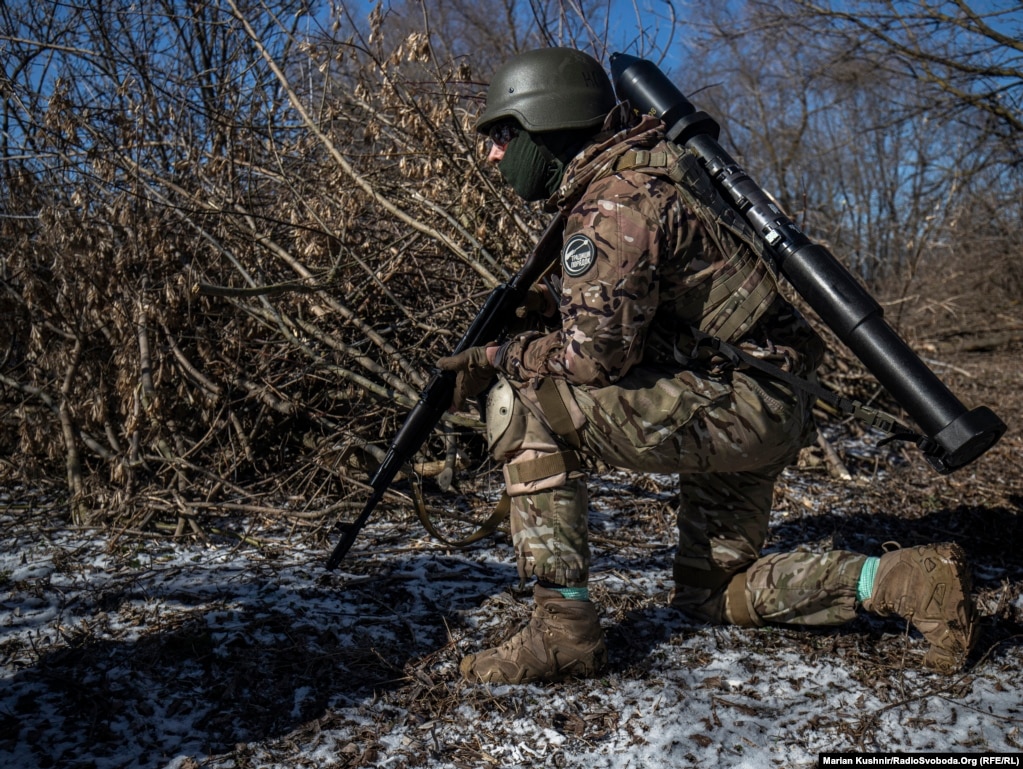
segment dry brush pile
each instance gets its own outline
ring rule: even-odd
[[[303,2],[199,4],[184,16],[172,0],[146,0],[145,11],[109,9],[104,0],[88,0],[71,8],[46,4],[4,11],[5,71],[0,230],[0,320],[9,332],[0,346],[0,478],[66,488],[77,523],[199,533],[216,512],[286,515],[294,524],[321,531],[363,504],[366,477],[423,387],[433,360],[451,350],[487,292],[515,270],[545,221],[516,201],[483,162],[483,142],[472,132],[488,73],[472,72],[467,58],[437,57],[427,33],[392,30],[377,9],[366,34],[311,29]],[[841,352],[828,362],[828,383],[865,401],[883,396],[859,364]],[[451,467],[452,438],[438,433],[421,458],[431,466]],[[459,414],[442,426],[460,429],[470,458],[483,459],[472,418]]]
[[[484,293],[508,275],[539,223],[502,201],[472,129],[483,87],[464,63],[435,61],[425,35],[414,33],[385,48],[378,15],[370,39],[303,38],[232,3],[232,11],[163,31],[163,55],[129,56],[112,42],[135,39],[144,29],[109,30],[110,56],[102,60],[66,54],[52,94],[31,104],[27,88],[7,95],[21,107],[21,138],[32,156],[5,155],[0,241],[4,254],[0,314],[9,333],[0,352],[0,452],[3,477],[34,482],[65,477],[78,522],[194,530],[211,510],[281,511],[315,527],[337,511],[418,395],[433,360],[451,349]],[[215,63],[187,52],[196,47],[225,57]],[[75,44],[97,50],[104,41],[97,37]]]

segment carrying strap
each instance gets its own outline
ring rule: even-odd
[[[691,357],[696,358],[705,350],[714,352],[734,367],[743,365],[766,374],[796,389],[809,393],[841,413],[854,418],[889,435],[877,444],[882,446],[891,441],[900,440],[915,443],[924,451],[933,445],[933,441],[902,424],[893,416],[883,411],[865,405],[859,401],[846,398],[828,390],[817,383],[791,373],[769,362],[760,359],[735,346],[695,329],[691,329],[697,341]]]
[[[736,366],[742,364],[767,374],[794,388],[810,393],[842,414],[854,417],[867,425],[889,434],[878,446],[897,439],[915,443],[925,452],[936,447],[934,441],[906,427],[890,414],[836,394],[815,383],[795,375],[756,357],[729,343],[753,324],[744,320],[755,321],[765,310],[777,289],[776,265],[769,260],[762,241],[753,232],[749,225],[720,195],[695,158],[685,150],[669,144],[670,151],[630,150],[615,160],[613,171],[632,169],[667,176],[688,200],[697,214],[707,222],[722,227],[748,246],[766,269],[766,279],[740,290],[732,281],[725,280],[711,290],[736,291],[728,311],[720,314],[728,320],[720,328],[690,329],[695,339],[694,358],[703,348],[712,350]]]
[[[631,150],[624,153],[615,161],[610,171],[635,170],[665,177],[672,181],[693,207],[698,216],[724,228],[752,249],[757,256],[763,259],[767,256],[763,243],[746,219],[740,214],[723,198],[697,158],[684,148],[669,143],[666,151]],[[768,263],[772,275],[777,276],[777,269],[773,263]]]
[[[695,213],[707,223],[722,227],[748,245],[759,258],[765,258],[764,244],[744,217],[728,204],[693,153],[675,144],[667,144],[668,150],[651,151],[646,149],[633,149],[623,153],[614,163],[611,173],[628,170],[634,170],[669,179],[693,208]],[[767,264],[772,276],[777,277],[777,271],[773,264]]]
[[[444,536],[434,524],[427,510],[419,485],[413,484],[412,494],[414,505],[419,519],[428,533],[447,546],[455,548],[463,548],[484,538],[495,532],[510,513],[511,498],[505,491],[489,517],[483,522],[475,532],[463,539],[451,540]],[[577,452],[561,452],[543,456],[536,459],[507,465],[506,470],[512,483],[522,483],[549,477],[564,472],[571,472],[581,468],[581,462]]]
[[[553,377],[547,377],[540,384],[535,393],[538,404],[548,425],[555,434],[566,440],[570,446],[577,449],[581,447],[581,441],[570,413],[557,383]]]
[[[525,483],[579,470],[582,466],[578,452],[570,450],[544,455],[534,459],[505,465],[506,481],[512,484]],[[463,548],[488,536],[496,531],[510,513],[510,497],[505,491],[491,514],[474,533],[463,539],[451,540],[444,536],[432,522],[419,486],[413,483],[413,501],[419,519],[428,533],[448,547]],[[576,449],[582,445],[570,413],[554,380],[548,377],[537,391],[537,399],[552,430]]]

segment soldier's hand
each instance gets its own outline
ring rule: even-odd
[[[458,411],[463,409],[468,398],[475,397],[484,391],[498,372],[487,357],[487,347],[479,346],[470,348],[460,353],[438,359],[437,365],[441,370],[457,372],[455,389],[450,410]]]
[[[515,313],[518,318],[524,318],[530,313],[537,313],[543,316],[549,316],[553,313],[554,307],[553,298],[545,285],[541,284],[536,284],[529,288],[522,304],[516,308]]]

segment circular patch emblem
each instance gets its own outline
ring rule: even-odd
[[[591,239],[586,235],[578,234],[572,236],[565,245],[562,260],[565,274],[572,277],[579,277],[588,271],[593,265],[596,259],[596,248]]]

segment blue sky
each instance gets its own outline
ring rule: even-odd
[[[700,12],[700,8],[689,0],[624,0],[607,0],[610,5],[612,22],[605,24],[603,19],[590,19],[599,37],[606,35],[611,51],[626,51],[636,53],[638,47],[645,54],[649,54],[652,46],[656,46],[658,55],[669,47],[669,55],[663,63],[670,69],[681,63],[680,53],[684,50],[685,25],[687,14]],[[353,0],[344,5],[356,20],[365,20],[376,5],[372,0]],[[637,7],[642,15],[642,30],[637,17]],[[528,3],[522,2],[523,13],[528,13]],[[388,0],[384,0],[384,7],[389,8],[393,4]]]

